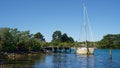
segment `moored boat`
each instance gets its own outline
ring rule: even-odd
[[[94,48],[91,47],[90,49],[89,47],[87,51],[87,47],[78,47],[76,51],[77,54],[82,54],[83,55],[90,54],[94,54]]]
[[[86,28],[86,20],[87,18],[86,19],[87,11],[85,5],[83,4],[84,12],[83,12],[83,15],[84,15],[84,36],[85,36],[85,44],[84,44],[84,47],[78,47],[76,48],[76,52],[78,54],[90,55],[90,54],[94,54],[94,47],[88,47],[88,44],[87,44],[87,30],[86,30],[87,28]],[[92,32],[91,32],[91,36],[92,36]],[[89,25],[89,28],[90,28],[90,25]],[[92,31],[90,30],[90,31]]]

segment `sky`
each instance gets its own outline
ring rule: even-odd
[[[120,32],[120,0],[0,0],[0,27],[19,28],[17,29],[21,31],[30,30],[31,35],[32,34],[34,34],[38,32],[41,32],[44,36],[47,42],[50,42],[52,38],[52,35],[54,31],[59,30],[63,33],[67,33],[67,35],[73,37],[75,41],[79,41],[83,40],[83,3],[85,3],[87,9],[88,17],[89,15],[90,24],[92,29],[93,37],[93,41],[98,41],[102,39],[103,37],[104,36],[108,34],[119,34]]]

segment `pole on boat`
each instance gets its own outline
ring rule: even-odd
[[[89,55],[89,50],[87,42],[87,33],[86,28],[87,30],[86,25],[86,8],[84,3],[83,2],[83,7],[84,11],[83,9],[84,14],[83,12],[84,18],[84,28],[85,40],[85,44],[87,48],[87,55]]]

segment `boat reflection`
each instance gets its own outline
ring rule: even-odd
[[[77,55],[77,59],[81,59],[79,60],[80,64],[80,68],[94,68],[95,67],[94,64],[94,55]]]

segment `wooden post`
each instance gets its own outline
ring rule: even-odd
[[[112,59],[112,49],[110,47],[110,59]]]
[[[69,49],[71,54],[71,47]]]
[[[89,47],[87,43],[87,39],[86,41],[87,51],[87,55],[89,55],[90,54],[89,49]]]
[[[54,47],[52,47],[52,52],[54,52]]]

